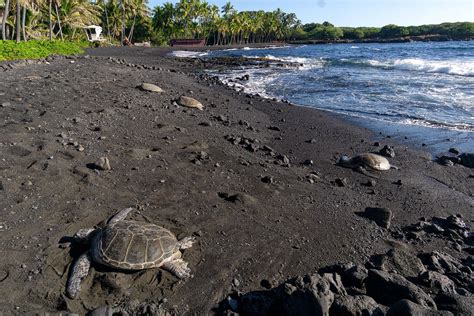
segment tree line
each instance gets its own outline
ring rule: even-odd
[[[257,43],[289,40],[301,24],[295,13],[286,13],[278,9],[269,13],[263,10],[255,11],[237,11],[229,1],[221,8],[201,0],[182,0],[174,5],[169,2],[155,8],[153,13],[152,24],[159,38],[164,42],[172,38],[203,38],[208,45],[223,45]]]
[[[294,13],[287,14],[279,9],[272,12],[258,11],[251,11],[238,12],[229,1],[221,8],[202,0],[181,0],[175,4],[169,2],[150,10],[146,0],[0,0],[0,8],[2,40],[25,41],[29,39],[85,39],[82,28],[91,25],[101,25],[103,34],[113,41],[122,41],[126,36],[130,40],[141,41],[150,40],[156,44],[165,44],[172,38],[204,38],[209,45],[225,45],[289,40],[294,32],[301,24]]]
[[[85,39],[85,35],[81,28],[91,25],[100,25],[103,29],[103,34],[112,42],[123,41],[126,36],[131,41],[151,41],[155,44],[164,45],[174,38],[195,38],[204,39],[208,45],[223,45],[265,43],[274,41],[335,40],[372,40],[417,36],[440,35],[450,39],[463,39],[474,38],[474,23],[446,23],[435,25],[407,26],[387,25],[381,28],[371,27],[337,27],[328,22],[302,24],[294,13],[286,13],[278,9],[274,11],[237,11],[229,1],[222,7],[210,4],[205,0],[180,0],[175,4],[167,2],[150,10],[146,0],[0,0],[0,17],[1,39],[6,40],[26,41],[30,39],[66,39],[70,40]]]
[[[474,38],[474,23],[469,22],[445,23],[434,25],[406,26],[399,26],[390,24],[380,28],[374,27],[337,27],[327,21],[321,24],[315,23],[304,24],[292,37],[296,40],[335,40],[344,39],[348,40],[381,39],[390,39],[407,37],[426,36],[431,36],[435,35],[444,36],[449,39],[467,39]]]
[[[119,39],[123,36],[132,35],[136,24],[140,18],[149,19],[149,12],[147,0],[97,0],[93,1],[87,0],[0,0],[0,11],[1,21],[0,28],[2,32],[1,40],[27,41],[29,39],[65,39],[72,40],[85,39],[85,34],[81,28],[92,25],[100,25],[111,38]]]

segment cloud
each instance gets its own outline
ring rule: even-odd
[[[318,4],[319,7],[324,8],[326,5],[326,1],[324,0],[318,0],[317,4]]]

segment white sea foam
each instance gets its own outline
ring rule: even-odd
[[[196,51],[186,51],[176,50],[178,51],[174,51],[169,54],[170,56],[177,57],[195,58],[205,56],[209,54],[208,52]]]
[[[249,68],[242,70],[235,70],[224,73],[218,73],[211,71],[209,72],[218,76],[222,83],[226,84],[227,86],[231,87],[237,91],[242,91],[249,94],[258,94],[264,98],[271,98],[271,95],[267,94],[266,89],[273,81],[280,76],[271,69],[256,69]],[[249,80],[245,81],[237,79],[245,75],[249,75]]]
[[[425,126],[423,127],[438,128],[449,129],[455,131],[459,131],[464,132],[468,131],[470,132],[474,132],[474,128],[472,125],[466,124],[456,124],[437,121],[432,121],[420,119],[415,119],[407,118],[409,119],[405,119],[398,121],[398,123],[406,125]]]
[[[379,60],[368,60],[365,62],[371,66],[378,67],[390,67],[391,65],[390,63],[378,61]],[[359,62],[362,63],[366,63],[364,62]]]
[[[244,47],[240,49],[243,50],[267,50],[282,49],[291,47],[292,46],[284,45],[280,46],[272,45],[271,46],[259,47]],[[234,50],[238,50],[237,48]]]
[[[398,59],[394,61],[393,67],[398,69],[411,70],[433,73],[442,73],[454,75],[467,76],[474,76],[474,62],[462,61],[434,61],[419,59]]]
[[[276,57],[272,55],[269,55],[263,56],[248,55],[243,57],[248,58],[265,58],[265,59],[278,62],[278,61],[283,62],[295,63],[303,65],[299,68],[301,69],[323,68],[326,63],[325,59],[319,58],[321,59],[311,58],[298,57],[292,56],[280,57]]]
[[[441,61],[410,58],[408,59],[398,59],[391,61],[368,60],[364,61],[355,61],[354,64],[366,64],[374,67],[378,67],[390,69],[397,69],[433,73],[440,73],[452,75],[457,75],[461,76],[474,77],[474,62],[466,61]]]

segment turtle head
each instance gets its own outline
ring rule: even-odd
[[[344,155],[342,156],[341,156],[337,164],[338,165],[343,166],[347,166],[349,163],[350,162],[350,158],[348,156]]]
[[[90,237],[94,234],[92,234],[95,230],[96,229],[88,228],[86,229],[81,229],[77,232],[74,234],[73,238],[75,242],[80,243],[87,243],[90,239]]]

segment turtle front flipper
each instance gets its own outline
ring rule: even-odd
[[[66,292],[67,296],[72,299],[76,298],[80,291],[81,282],[88,274],[90,268],[91,262],[88,251],[87,253],[81,255],[74,263],[71,270],[70,269],[70,274],[67,283]]]
[[[128,214],[134,210],[133,208],[127,208],[122,210],[121,210],[114,214],[107,222],[107,224],[111,224],[124,220],[128,215]]]
[[[361,166],[358,167],[354,169],[354,170],[361,173],[366,176],[378,179],[380,178],[379,176],[375,174],[368,171],[367,170],[367,169]]]
[[[183,260],[179,258],[168,262],[164,263],[162,267],[178,277],[179,279],[183,279],[191,277],[191,269],[188,267],[188,263]]]
[[[178,248],[181,250],[191,248],[194,243],[196,240],[196,238],[194,237],[186,237],[182,239],[178,242]]]

